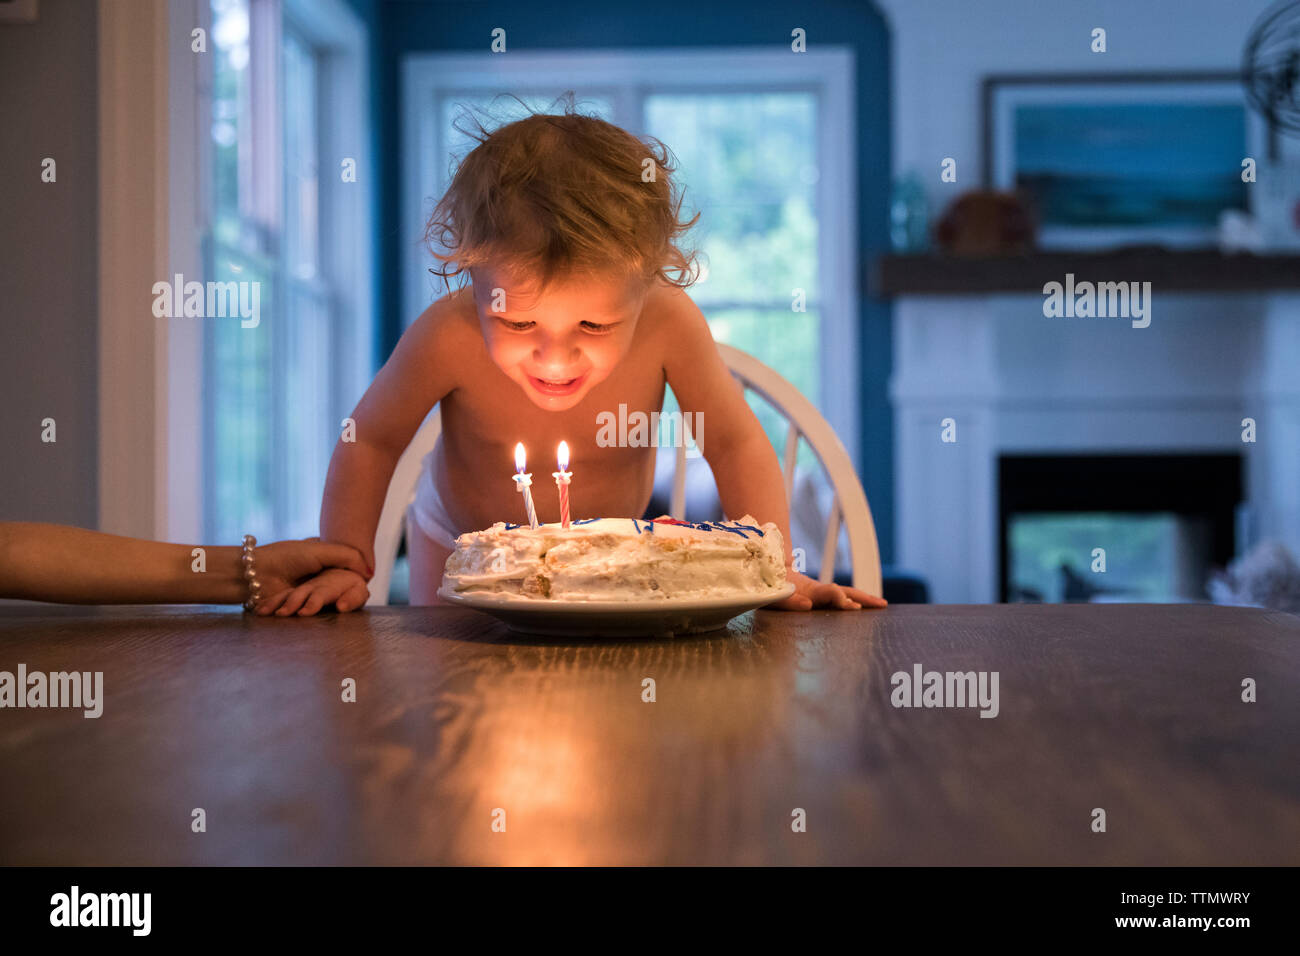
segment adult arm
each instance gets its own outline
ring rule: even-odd
[[[5,522],[0,523],[0,597],[77,604],[195,603],[239,604],[247,597],[239,546],[200,546],[149,541],[56,524]],[[266,596],[285,591],[304,577],[330,567],[346,568],[366,576],[364,562],[354,548],[311,540],[275,542],[256,548],[255,566]]]

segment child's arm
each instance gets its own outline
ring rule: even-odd
[[[685,292],[671,291],[664,297],[671,330],[665,361],[666,376],[683,412],[698,412],[702,417],[703,440],[699,445],[713,472],[724,513],[731,519],[749,513],[761,522],[775,522],[783,535],[788,579],[797,585],[795,594],[770,606],[780,609],[805,610],[826,604],[837,608],[878,607],[886,603],[856,588],[820,583],[792,569],[792,546],[783,477],[775,451],[717,349],[704,316]]]
[[[165,543],[107,534],[75,527],[43,523],[1,522],[0,527],[0,597],[77,604],[152,604],[191,603],[236,604],[244,602],[248,590],[242,574],[240,546],[204,546],[200,562],[193,545]],[[257,576],[263,587],[263,604],[288,591],[302,579],[329,567],[347,568],[355,575],[366,574],[361,556],[351,547],[308,540],[279,542],[258,546],[255,553]]]
[[[403,452],[430,409],[455,387],[455,332],[449,297],[434,303],[403,335],[394,351],[363,396],[352,416],[355,423],[355,441],[338,441],[331,460],[322,501],[321,539],[350,545],[362,553],[369,571],[374,571],[374,537],[391,476]],[[295,589],[277,608],[280,616],[301,612],[308,615],[333,602],[355,583],[355,576],[341,571],[328,571]]]

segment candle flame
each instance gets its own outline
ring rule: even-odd
[[[560,472],[566,472],[569,461],[569,451],[567,441],[561,441],[558,448],[557,457]]]
[[[521,474],[524,472],[526,461],[525,447],[520,441],[515,447],[515,462],[517,472]]]

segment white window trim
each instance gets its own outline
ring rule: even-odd
[[[430,107],[438,94],[575,90],[579,98],[599,92],[613,93],[615,124],[638,132],[642,117],[634,115],[633,90],[698,92],[801,87],[819,92],[818,214],[822,222],[818,252],[821,286],[817,297],[822,307],[821,396],[809,396],[820,405],[855,464],[860,466],[858,327],[855,60],[851,47],[823,47],[801,54],[774,55],[774,50],[754,51],[731,48],[678,49],[562,50],[540,52],[413,54],[404,58],[402,75],[404,184],[402,230],[404,242],[403,326],[408,325],[429,306],[428,257],[422,247],[425,222],[443,186],[448,158],[440,145],[439,118]]]
[[[201,501],[199,359],[200,328],[191,321],[153,318],[152,285],[179,273],[201,279],[197,225],[197,136],[201,120],[193,109],[198,55],[190,52],[196,0],[144,0],[129,4],[101,0],[98,6],[99,94],[99,267],[98,290],[99,409],[98,526],[105,531],[163,540],[197,540]]]
[[[199,26],[211,34],[207,0],[98,0],[99,95],[98,364],[99,385],[98,525],[101,530],[158,540],[197,542],[203,534],[203,320],[153,318],[151,286],[179,274],[203,282],[202,245],[209,205],[205,134],[210,124],[209,53],[193,53],[191,31]],[[339,304],[356,316],[338,368],[343,385],[331,399],[349,410],[373,372],[373,267],[371,214],[374,204],[373,167],[369,147],[368,45],[363,24],[340,0],[283,0],[340,54],[331,58],[330,89],[349,109],[333,146],[358,159],[358,183],[342,184],[338,176],[322,176],[352,212],[366,240],[360,253],[342,246],[349,234],[322,252],[354,300]]]
[[[355,317],[356,321],[340,321],[336,328],[335,389],[332,395],[320,397],[333,410],[336,427],[356,406],[375,372],[374,352],[375,328],[373,312],[373,213],[377,200],[377,176],[370,148],[370,107],[369,58],[364,25],[342,0],[283,0],[286,16],[292,18],[294,29],[320,49],[318,102],[321,115],[329,115],[330,122],[319,122],[319,199],[321,214],[320,270],[337,292],[334,315]],[[345,156],[357,160],[357,182],[343,183],[340,163]],[[356,246],[356,236],[365,237],[359,253]],[[335,221],[346,222],[348,228],[337,228]]]

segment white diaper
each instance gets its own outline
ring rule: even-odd
[[[431,451],[422,461],[420,474],[416,487],[416,495],[407,512],[407,519],[423,532],[428,538],[447,550],[455,550],[455,540],[459,533],[445,510],[433,481]]]

